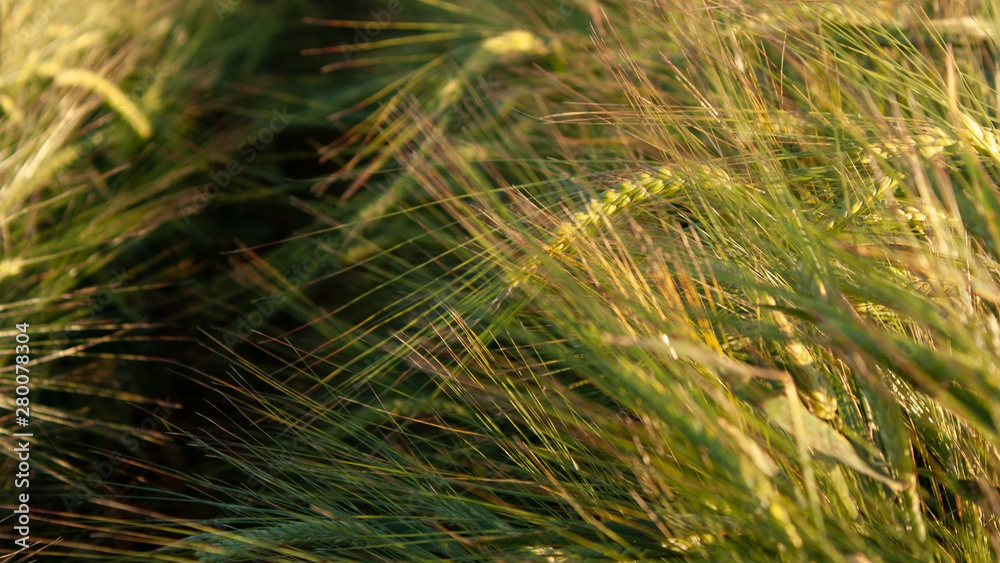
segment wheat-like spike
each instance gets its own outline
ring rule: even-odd
[[[655,177],[649,174],[641,174],[633,181],[626,181],[619,184],[618,188],[606,191],[601,199],[592,199],[587,205],[584,212],[575,214],[571,221],[565,222],[556,229],[555,240],[545,248],[552,256],[567,251],[579,237],[600,223],[603,217],[611,216],[632,206],[647,200],[654,196],[675,193],[681,189],[687,180],[675,174],[667,168],[659,168]],[[728,175],[720,169],[705,167],[707,171],[720,180],[729,181]]]
[[[905,137],[895,141],[875,144],[872,149],[875,154],[885,158],[897,157],[906,149],[917,148],[923,158],[931,158],[958,144],[959,140],[939,128],[934,127],[927,129],[925,133]],[[964,112],[960,112],[959,117],[962,125],[968,134],[970,142],[976,149],[1000,162],[1000,137],[992,130],[988,130],[980,125],[974,118]],[[869,154],[861,157],[861,162],[866,165],[872,162],[873,156]]]
[[[665,167],[661,167],[652,174],[646,173],[638,174],[634,180],[629,180],[619,183],[616,189],[607,190],[600,199],[592,199],[585,207],[584,211],[574,214],[570,220],[563,223],[556,228],[552,240],[543,246],[547,253],[555,257],[570,251],[573,245],[601,222],[604,218],[618,213],[654,197],[675,194],[694,181],[705,181],[726,184],[732,181],[728,173],[721,168],[713,165],[701,165],[699,170],[692,174],[680,175]],[[532,277],[539,265],[539,257],[532,257],[516,276],[511,288],[517,287]]]
[[[559,255],[569,250],[575,241],[600,222],[601,218],[615,213],[657,195],[677,192],[684,184],[684,180],[666,168],[660,168],[654,176],[646,173],[638,175],[635,181],[625,181],[619,184],[617,188],[605,192],[603,199],[592,199],[584,212],[578,213],[555,229],[555,234],[552,241],[543,247],[551,256]],[[512,285],[512,289],[531,278],[539,266],[539,257],[532,257],[524,267],[520,269]]]
[[[70,86],[80,86],[89,89],[98,94],[130,124],[140,138],[147,139],[152,136],[153,128],[147,116],[131,101],[127,95],[111,82],[89,70],[83,69],[64,69],[53,63],[46,63],[39,65],[36,72],[42,76],[52,78],[56,84]]]

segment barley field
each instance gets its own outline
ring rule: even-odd
[[[223,562],[428,561],[994,561],[1000,558],[1000,98],[1000,4],[983,1],[669,0],[391,0],[367,2],[184,0],[149,2],[41,0],[3,3],[0,36],[0,415],[4,552],[10,560]]]

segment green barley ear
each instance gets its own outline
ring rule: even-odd
[[[63,86],[80,86],[91,90],[98,94],[127,121],[140,138],[147,139],[153,134],[152,126],[149,120],[128,96],[112,83],[94,72],[84,69],[65,69],[51,63],[45,63],[38,66],[37,71],[40,76],[52,78],[55,84]]]

